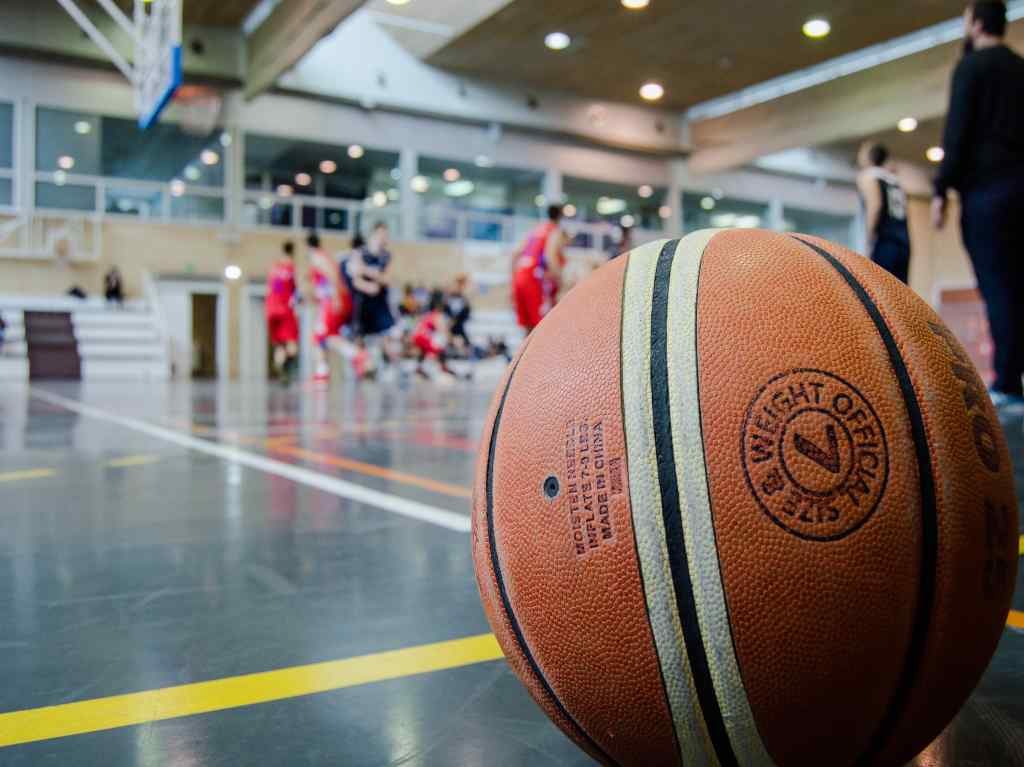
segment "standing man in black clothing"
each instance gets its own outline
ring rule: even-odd
[[[936,179],[932,211],[933,224],[941,229],[945,221],[948,188],[957,188],[961,198],[963,239],[972,261],[980,291],[985,301],[994,347],[995,380],[990,393],[995,405],[1024,413],[1022,378],[1024,371],[1024,60],[1004,45],[1007,9],[1003,2],[977,1],[965,10],[965,54],[953,74],[951,99],[944,135],[945,156]]]
[[[885,146],[869,141],[862,145],[858,154],[858,163],[861,169],[857,179],[858,192],[865,212],[868,252],[872,260],[904,283],[908,282],[911,249],[907,220],[907,197],[896,176],[888,166],[889,152]]]

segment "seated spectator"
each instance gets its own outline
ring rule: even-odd
[[[420,312],[420,303],[415,294],[414,288],[411,283],[407,283],[404,287],[403,296],[398,308],[399,314],[403,317],[416,317]]]
[[[121,274],[117,266],[112,266],[106,274],[104,278],[104,289],[106,301],[123,309],[124,301],[124,297],[123,284]]]

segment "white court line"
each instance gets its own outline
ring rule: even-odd
[[[85,416],[121,426],[183,447],[302,484],[342,498],[371,506],[375,508],[465,534],[470,531],[470,520],[468,516],[372,489],[344,480],[270,458],[232,446],[211,442],[133,418],[119,415],[30,386],[31,396]]]

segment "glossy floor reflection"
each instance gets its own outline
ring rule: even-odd
[[[486,633],[488,628],[478,603],[466,533],[403,517],[294,481],[31,397],[26,386],[0,386],[0,601],[7,617],[0,624],[0,713],[9,712],[327,661]],[[503,662],[492,661],[301,697],[19,745],[0,750],[1,765],[581,765],[590,763],[539,712]],[[399,387],[284,390],[252,385],[47,385],[46,390],[98,409],[335,477],[397,497],[467,516],[476,443],[489,398],[489,384],[461,385],[440,389],[420,384]],[[997,656],[976,694],[948,733],[916,761],[920,765],[1024,765],[1024,635],[1007,629]],[[1024,492],[1024,427],[1020,418],[1007,420],[1020,489]]]

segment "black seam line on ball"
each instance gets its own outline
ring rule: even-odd
[[[891,331],[877,306],[865,289],[838,259],[813,243],[794,237],[824,258],[843,277],[867,311],[884,343],[908,413],[915,450],[922,504],[921,525],[922,530],[921,569],[911,637],[899,680],[886,711],[865,752],[856,763],[860,765],[870,765],[877,759],[897,726],[919,675],[934,603],[938,540],[938,525],[934,476],[924,419],[907,367]]]
[[[683,765],[680,738],[675,725],[675,716],[673,711],[659,651],[656,640],[648,603],[647,592],[636,533],[635,507],[630,493],[629,504],[635,561],[637,566],[637,575],[640,586],[644,609],[657,662],[658,677],[661,683],[665,706],[672,724],[672,734],[679,765]],[[619,382],[620,386],[620,409],[623,427],[624,457],[627,482],[629,475],[629,467],[628,432],[626,428],[625,391],[623,369],[625,364],[624,357],[625,342],[624,329],[627,308],[626,303],[628,273],[635,256],[631,254],[626,254],[627,262],[624,270],[620,304],[620,319],[619,328],[620,354]]]
[[[651,346],[651,375],[653,422],[662,510],[668,556],[679,616],[697,697],[715,753],[722,767],[739,767],[731,744],[712,680],[696,607],[685,544],[672,438],[669,393],[667,350],[667,322],[671,268],[679,241],[674,240],[666,243],[658,259],[652,301]]]
[[[486,478],[486,507],[489,544],[492,568],[505,612],[513,631],[517,645],[549,698],[558,710],[574,728],[582,741],[586,742],[606,763],[613,766],[617,764],[588,734],[584,729],[566,709],[545,677],[527,644],[509,599],[503,577],[497,549],[493,516],[493,476],[497,438],[504,406],[518,365],[524,357],[525,349],[508,377],[495,417],[489,442]]]

